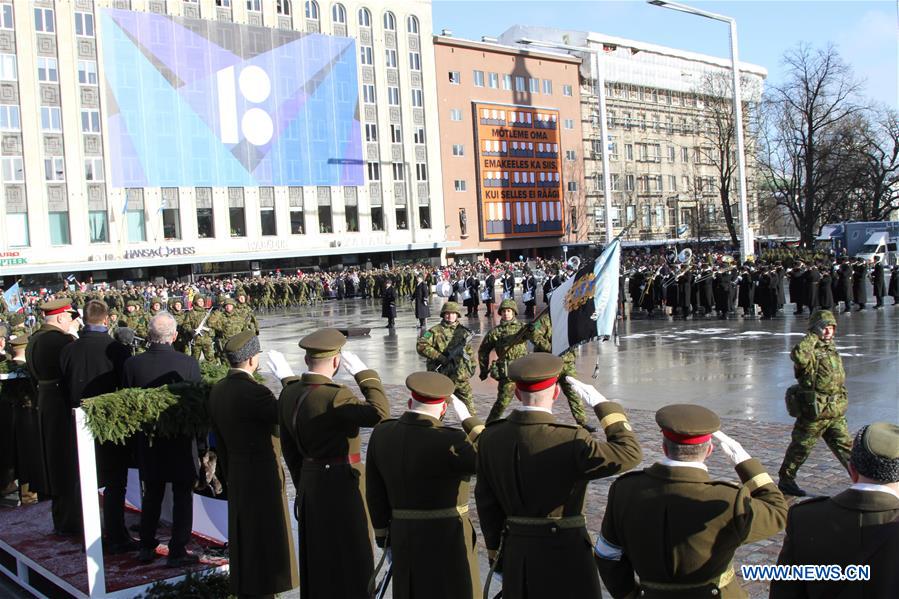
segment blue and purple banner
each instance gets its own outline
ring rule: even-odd
[[[112,169],[113,187],[172,186],[362,185],[364,180],[359,112],[355,40],[349,38],[121,10],[101,9],[102,72],[107,85],[107,133]]]

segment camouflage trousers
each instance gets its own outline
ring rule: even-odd
[[[476,415],[473,399],[473,393],[471,385],[468,379],[454,380],[455,386],[454,395],[465,404],[471,414]]]
[[[216,364],[219,361],[214,352],[213,341],[209,338],[204,336],[200,336],[194,340],[191,351],[192,356],[199,361],[201,356],[204,356],[205,360]]]
[[[794,479],[798,470],[807,459],[818,440],[822,436],[832,452],[845,469],[847,468],[852,446],[852,439],[849,434],[845,415],[840,417],[809,420],[801,417],[796,420],[792,433],[791,442],[786,451],[784,459],[779,471],[780,478]]]
[[[564,376],[575,376],[576,374],[572,368],[570,372],[566,364],[561,374],[559,383],[562,391],[567,399],[571,413],[574,419],[579,425],[583,425],[587,424],[586,416],[584,410],[583,403],[571,384],[566,381]],[[515,384],[510,380],[506,379],[502,379],[498,381],[498,391],[497,398],[489,414],[486,422],[489,423],[502,417],[505,410],[508,406],[514,396]]]

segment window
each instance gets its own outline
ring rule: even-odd
[[[367,165],[368,177],[369,181],[380,181],[380,165],[376,162],[368,162]]]
[[[647,205],[641,206],[642,224],[642,228],[647,229],[651,228],[652,225],[651,220],[651,206]]]
[[[488,73],[488,86],[493,89],[497,89],[499,86],[499,74],[494,72]]]
[[[398,106],[400,103],[399,88],[395,86],[388,86],[388,104],[392,106]]]
[[[345,7],[341,4],[337,3],[332,6],[332,19],[334,23],[346,24],[346,12]]]
[[[419,182],[423,182],[427,181],[427,167],[426,163],[416,163],[416,180]]]
[[[529,78],[529,91],[532,93],[539,93],[540,89],[540,80],[536,78]]]
[[[247,10],[251,12],[261,12],[261,0],[247,0]]]
[[[377,142],[377,124],[373,123],[365,123],[365,137],[366,141],[371,142]]]
[[[35,30],[38,32],[51,33],[55,33],[54,14],[53,9],[47,8],[34,8],[34,12]]]
[[[628,205],[625,209],[626,219],[626,223],[629,224],[634,222],[636,218],[636,207],[633,205]]]
[[[313,0],[306,0],[305,5],[305,18],[312,20],[319,20],[319,7],[317,3]],[[289,14],[289,7],[287,11],[288,12],[280,14]]]
[[[484,71],[478,70],[473,70],[473,81],[475,87],[484,87],[485,83],[485,78]]]
[[[38,80],[42,82],[50,82],[54,83],[58,82],[58,70],[56,58],[38,57],[37,61],[38,69]]]
[[[78,83],[84,85],[98,85],[97,64],[95,61],[90,61],[78,60]]]
[[[654,225],[657,227],[665,227],[665,211],[664,206],[660,205],[656,205],[654,208]]]
[[[61,131],[61,115],[59,107],[51,106],[41,106],[41,129],[46,132],[57,132]]]
[[[550,80],[544,79],[543,81],[542,79],[543,89],[543,93],[547,95],[551,95],[552,93],[552,81]]]
[[[126,213],[126,238],[129,243],[136,243],[146,241],[145,212],[142,207],[138,209],[129,209]]]
[[[419,52],[410,52],[409,57],[410,69],[414,71],[421,71],[421,56]]]
[[[361,64],[366,65],[373,65],[373,48],[370,46],[360,45],[360,60]]]
[[[521,76],[515,76],[515,91],[522,92],[526,91],[525,77]]]
[[[689,149],[686,147],[682,147],[681,150],[681,161],[685,163],[689,163]]]
[[[391,143],[402,143],[402,135],[401,126],[397,124],[390,124],[391,138]]]
[[[14,25],[13,14],[13,8],[12,4],[7,3],[0,5],[0,29],[13,29]]]
[[[677,177],[673,175],[669,175],[668,178],[668,184],[667,182],[668,191],[673,192],[677,192]]]
[[[18,105],[0,105],[0,130],[7,131],[20,131],[20,114]]]
[[[240,206],[238,207],[229,207],[230,237],[246,237],[245,206]]]
[[[88,158],[84,160],[85,168],[85,181],[104,181],[104,174],[103,159],[98,157],[95,158]]]
[[[346,196],[345,199],[345,208],[344,212],[345,216],[346,230],[349,232],[357,232],[360,230],[359,223],[359,215],[357,199],[354,193],[352,197]]]
[[[82,132],[87,133],[100,133],[100,112],[97,110],[81,110],[81,120]]]
[[[430,205],[423,203],[419,205],[419,221],[421,229],[431,229],[430,216]]]
[[[202,239],[211,238],[215,238],[214,221],[214,215],[211,200],[211,189],[203,187],[208,193],[205,202],[201,205],[198,188],[197,208],[196,212],[197,216],[197,221],[198,237]]]
[[[93,37],[95,33],[94,28],[94,17],[92,13],[78,12],[74,12],[75,22],[75,32],[77,36]]]
[[[450,120],[453,121],[462,121],[462,113],[461,109],[451,109],[450,112]]]
[[[162,205],[161,207],[164,238],[168,240],[181,240],[180,207],[178,201],[178,188],[162,188]],[[173,201],[169,205],[168,197],[171,197]]]
[[[15,54],[0,54],[0,80],[7,81],[17,81],[17,62]]]
[[[260,212],[261,235],[266,236],[277,236],[277,227],[274,207],[261,207]]]
[[[292,4],[291,0],[277,0],[276,5],[276,13],[280,15],[290,16],[292,12]],[[315,8],[317,15],[317,4]]]
[[[371,27],[371,13],[365,8],[360,8],[357,14],[358,22],[359,27]]]
[[[407,18],[407,32],[414,35],[418,35],[420,30],[418,18],[412,15]]]
[[[364,103],[371,104],[376,103],[376,97],[375,88],[374,84],[363,84],[363,97]]]
[[[66,245],[70,245],[69,214],[65,211],[60,212],[51,212],[48,214],[49,220],[50,238],[50,242],[52,246]]]
[[[5,183],[10,183],[23,182],[24,178],[23,157],[2,157],[2,181]]]
[[[412,89],[412,95],[411,93],[412,101],[412,107],[423,107],[423,91],[420,89]]]
[[[562,90],[563,96],[569,96],[567,97],[573,96],[573,89],[571,85],[569,84],[565,84],[562,86]]]
[[[383,20],[385,30],[394,31],[396,30],[396,20],[394,14],[391,12],[385,12]]]
[[[295,207],[292,207],[290,213],[290,227],[292,235],[300,235],[304,234],[305,228],[304,211],[302,206]]]
[[[667,158],[668,162],[675,162],[676,158],[676,150],[674,146],[668,146],[667,149]]]
[[[461,75],[459,71],[450,71],[448,74],[450,84],[457,85],[461,83]]]
[[[576,159],[576,154],[575,150],[566,150],[565,153],[566,160],[571,161],[577,160]]]
[[[108,243],[108,214],[106,210],[90,210],[88,222],[89,226],[90,243]]]
[[[563,124],[565,129],[568,130],[573,130],[574,128],[574,120],[569,118],[564,120]]]
[[[611,210],[612,222],[613,227],[621,227],[620,214],[620,207],[614,205]]]
[[[504,90],[508,91],[512,89],[512,75],[506,73],[503,77],[503,90]]]
[[[452,149],[452,155],[455,156],[464,156],[464,145],[462,144],[453,144]]]
[[[405,203],[401,204],[397,204],[395,207],[396,225],[397,230],[404,230],[408,229],[407,214],[407,208]]]
[[[387,48],[386,51],[386,66],[389,68],[398,68],[398,62],[397,53],[396,49]]]
[[[404,170],[404,163],[392,163],[392,173],[394,181],[405,181]]]
[[[425,144],[425,130],[421,127],[417,127],[414,132],[414,144]]]
[[[578,190],[578,185],[576,181],[568,181],[567,184],[567,191],[570,192],[577,192]]]
[[[464,180],[456,179],[458,180],[454,180],[454,190],[457,192],[465,192],[466,190],[466,181]]]
[[[627,174],[625,177],[625,191],[634,191],[635,185],[635,176],[632,174]]]
[[[216,0],[216,5],[222,7],[226,8],[230,8],[231,6],[231,0]]]
[[[634,156],[633,149],[633,144],[625,144],[625,159],[628,160],[633,160]]]
[[[620,174],[611,174],[611,191],[621,191],[620,182]]]

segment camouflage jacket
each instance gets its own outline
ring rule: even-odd
[[[124,313],[118,320],[118,327],[127,327],[132,329],[137,337],[144,339],[148,337],[149,320],[142,311],[136,311],[133,313]]]
[[[821,417],[833,417],[845,414],[848,403],[845,386],[846,377],[842,362],[833,340],[825,342],[814,333],[810,333],[794,347],[791,353],[796,378],[804,392],[814,392],[816,401],[820,404],[829,404],[818,406]]]
[[[248,304],[242,304],[238,303],[235,310],[235,313],[239,313],[244,318],[248,325],[246,328],[252,328],[258,336],[259,333],[259,328],[258,323],[255,317],[255,310]]]
[[[206,317],[208,310],[205,308],[194,307],[186,315],[181,326],[190,339],[194,337],[194,333]],[[212,315],[210,315],[209,319],[206,319],[205,328],[212,329],[210,321],[214,321]],[[209,331],[204,331],[202,335],[209,337]]]
[[[533,344],[535,352],[541,352],[552,353],[552,327],[551,320],[548,314],[544,314],[531,324],[531,335],[530,340]],[[573,369],[576,358],[574,351],[568,350],[561,354],[566,372]]]
[[[418,341],[416,347],[418,354],[427,359],[427,370],[432,371],[438,370],[449,377],[456,380],[470,378],[473,373],[473,366],[472,362],[473,352],[471,346],[467,344],[468,329],[457,323],[451,324],[442,321],[427,331]],[[461,352],[461,359],[455,360],[455,364],[448,364],[448,357],[459,352],[458,347],[462,343],[466,344]]]
[[[510,362],[527,354],[527,346],[528,334],[524,332],[528,325],[516,319],[508,321],[502,321],[485,336],[478,350],[478,363],[482,374],[487,371],[489,366],[491,376],[498,380],[507,378],[507,369]],[[491,367],[489,363],[490,353],[495,350],[497,358]],[[512,343],[514,336],[518,336],[518,342]]]
[[[215,335],[223,341],[251,327],[246,311],[240,310],[235,310],[230,313],[223,311],[218,311],[211,316],[207,322],[209,326],[215,333]]]

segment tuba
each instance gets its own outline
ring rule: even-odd
[[[580,268],[581,262],[580,256],[571,256],[566,263],[567,267],[577,272]]]
[[[677,261],[680,263],[690,263],[692,259],[693,253],[690,248],[686,248],[680,252],[677,256]]]

